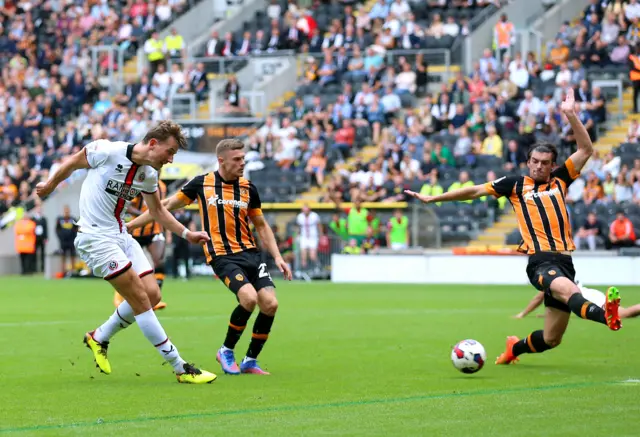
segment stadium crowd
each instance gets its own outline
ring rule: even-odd
[[[218,58],[243,56],[288,48],[309,54],[302,80],[292,103],[270,117],[249,140],[250,160],[264,167],[305,174],[323,190],[317,199],[338,204],[347,201],[405,201],[404,188],[434,193],[524,170],[528,145],[541,140],[553,142],[565,157],[575,148],[572,132],[557,109],[569,86],[576,90],[579,114],[594,139],[607,116],[605,95],[587,79],[589,67],[622,64],[640,35],[638,1],[594,1],[574,23],[564,23],[543,59],[514,50],[514,28],[505,14],[496,26],[494,46],[486,49],[467,76],[459,72],[449,81],[436,86],[428,83],[428,65],[423,56],[406,50],[447,46],[470,31],[469,19],[483,7],[500,7],[499,0],[432,0],[421,4],[399,0],[377,2],[370,9],[359,3],[315,2],[309,10],[299,6],[296,1],[273,1],[245,30],[222,37],[213,32],[203,55]],[[137,0],[117,3],[51,2],[21,2],[19,8],[8,2],[3,11],[2,40],[2,82],[0,126],[5,134],[0,145],[0,176],[3,183],[0,213],[18,205],[30,205],[34,200],[32,187],[68,155],[92,139],[134,140],[153,122],[172,117],[166,101],[177,92],[194,92],[198,100],[205,100],[210,90],[205,65],[184,63],[185,44],[175,30],[163,41],[156,32],[189,6],[185,1],[163,1],[153,5]],[[580,213],[580,205],[639,202],[638,162],[630,165],[612,152],[602,159],[594,155],[583,189],[579,180],[572,187],[571,199]],[[130,54],[142,46],[151,67],[144,75],[128,80],[122,93],[111,97],[92,74],[90,46],[115,44]],[[225,87],[224,113],[250,112],[233,75]],[[376,158],[333,169],[369,143],[377,146]],[[636,142],[640,132],[631,125],[628,141]],[[99,73],[106,71],[109,57],[100,57]],[[601,195],[590,188],[597,180],[602,186]],[[499,213],[505,202],[490,204]],[[394,55],[394,50],[404,50],[404,55]]]
[[[526,151],[535,141],[548,141],[557,146],[563,159],[576,148],[573,133],[558,109],[569,88],[575,89],[577,111],[593,140],[597,140],[599,128],[607,119],[607,98],[600,89],[592,85],[587,73],[591,68],[626,64],[630,46],[634,47],[640,14],[635,15],[636,2],[592,2],[580,19],[564,23],[554,41],[549,42],[545,59],[536,59],[535,53],[520,53],[515,50],[513,28],[505,15],[496,26],[494,46],[485,50],[468,76],[458,72],[450,83],[442,83],[435,94],[427,82],[428,67],[420,55],[387,56],[396,48],[425,47],[425,39],[433,35],[456,35],[465,29],[435,13],[423,27],[414,21],[419,9],[415,4],[397,0],[387,3],[380,1],[368,12],[352,17],[350,7],[345,8],[343,20],[332,20],[323,38],[308,39],[293,48],[321,53],[320,57],[309,57],[295,100],[266,122],[251,139],[250,148],[264,161],[274,162],[281,169],[308,173],[314,182],[326,188],[317,200],[339,204],[346,201],[390,202],[408,200],[402,191],[408,188],[432,194],[496,178],[509,173],[526,171]],[[601,159],[596,151],[585,175],[572,185],[570,196],[575,212],[573,225],[579,236],[586,208],[594,200],[612,207],[601,215],[605,247],[615,246],[616,237],[605,232],[619,210],[618,220],[630,211],[615,208],[611,205],[640,204],[640,185],[637,174],[638,159],[635,163],[625,162],[612,151]],[[360,147],[368,144],[377,146],[376,158],[369,161],[356,160],[353,166],[341,166],[333,173],[334,165],[356,154]],[[629,136],[636,140],[639,134],[637,122],[630,127]],[[606,184],[606,189],[594,194],[589,184]],[[282,32],[273,30],[271,42],[282,41]],[[493,205],[498,212],[506,205],[503,200]],[[454,6],[454,2],[440,2],[439,6]]]
[[[171,116],[166,104],[167,99],[172,92],[187,91],[194,85],[207,80],[197,73],[198,67],[174,63],[174,71],[168,72],[161,66],[167,58],[178,58],[183,54],[181,37],[174,32],[162,42],[155,41],[156,31],[166,26],[196,2],[189,0],[166,0],[150,3],[143,0],[86,2],[70,0],[58,1],[45,0],[17,2],[5,1],[0,12],[0,133],[0,216],[9,210],[18,212],[2,222],[3,227],[17,218],[23,210],[32,208],[37,200],[33,189],[38,182],[56,169],[65,158],[93,139],[106,138],[117,140],[139,139],[153,121],[165,119]],[[128,82],[122,94],[113,98],[97,79],[109,69],[109,55],[105,52],[98,52],[97,76],[93,74],[92,46],[117,46],[129,59],[142,44],[150,60],[161,59],[152,64],[155,74],[144,74],[137,80]]]

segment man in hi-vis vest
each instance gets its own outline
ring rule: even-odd
[[[159,64],[164,64],[165,58],[165,44],[163,40],[159,39],[159,35],[157,32],[153,32],[151,38],[146,41],[144,45],[144,51],[147,56],[150,66],[151,74],[154,74],[157,70]]]
[[[639,47],[632,48],[632,52],[629,56],[628,64],[630,69],[629,76],[631,82],[633,87],[633,112],[638,114],[638,97],[640,93],[640,58],[638,55],[639,51]]]
[[[393,217],[388,221],[387,246],[394,250],[403,250],[409,248],[409,236],[408,217],[404,215],[402,210],[396,209]]]
[[[15,249],[20,257],[22,275],[31,274],[35,272],[36,234],[36,224],[29,215],[25,215],[14,224],[15,240]]]

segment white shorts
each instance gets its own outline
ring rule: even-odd
[[[313,250],[317,250],[319,243],[319,239],[315,238],[310,238],[301,236],[299,239],[300,248],[304,250],[304,249]]]
[[[579,288],[584,298],[593,303],[603,308],[606,302],[606,295],[598,290],[582,287]]]
[[[94,276],[101,277],[107,280],[111,279],[131,268],[141,277],[154,272],[151,265],[138,242],[133,239],[130,234],[102,235],[96,234],[78,233],[74,243],[78,255],[92,271]]]

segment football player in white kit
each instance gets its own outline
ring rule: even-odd
[[[80,211],[79,230],[74,243],[77,253],[95,275],[106,279],[125,299],[106,322],[93,331],[86,333],[83,341],[92,352],[98,368],[105,374],[111,374],[111,367],[107,357],[108,342],[116,333],[136,322],[145,336],[175,371],[178,381],[182,383],[209,383],[216,379],[215,374],[199,369],[183,360],[156,317],[153,308],[160,300],[160,291],[153,274],[153,270],[141,247],[127,232],[124,220],[124,213],[128,204],[141,192],[151,215],[167,229],[194,244],[198,244],[210,240],[206,232],[192,232],[181,224],[162,206],[158,193],[158,172],[164,165],[173,161],[173,156],[187,144],[179,125],[171,121],[162,121],[148,132],[142,141],[136,144],[98,140],[89,144],[62,164],[56,173],[46,182],[39,183],[36,188],[38,194],[42,199],[51,193],[76,170],[87,169],[88,173],[82,185],[79,203]]]
[[[577,284],[584,298],[592,302],[601,307],[604,307],[606,300],[605,294],[598,290],[585,287],[577,281]],[[544,297],[544,293],[540,292],[535,295],[524,310],[513,317],[519,319],[524,318],[542,304]],[[627,308],[620,306],[619,311],[619,315],[621,319],[626,318],[632,318],[640,316],[640,303]]]
[[[321,222],[318,214],[314,212],[305,204],[297,217],[296,222],[300,230],[299,239],[301,258],[301,266],[303,270],[306,270],[309,259],[315,268],[317,266],[317,251],[319,243],[320,231],[320,226]]]

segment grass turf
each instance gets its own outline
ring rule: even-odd
[[[158,316],[184,358],[220,375],[212,385],[190,386],[177,384],[171,372],[135,325],[115,338],[110,348],[111,376],[99,374],[81,341],[83,333],[99,325],[112,311],[110,285],[100,280],[45,281],[41,279],[2,277],[0,299],[0,435],[66,436],[71,435],[248,435],[444,435],[503,436],[638,435],[631,425],[639,416],[640,354],[637,343],[640,320],[625,320],[621,332],[610,332],[605,326],[573,318],[561,348],[538,355],[524,355],[518,365],[499,367],[492,362],[503,349],[506,335],[524,336],[543,325],[542,319],[513,320],[509,317],[523,308],[535,292],[529,287],[345,285],[326,283],[278,283],[280,311],[260,361],[273,376],[223,376],[214,356],[225,334],[228,317],[236,302],[217,280],[200,279],[185,283],[168,280],[163,291],[169,307]],[[454,369],[449,360],[451,345],[464,338],[474,338],[485,345],[489,361],[479,374],[465,376]],[[621,288],[623,304],[640,303],[640,289]],[[250,336],[246,332],[237,349],[237,359],[242,359]]]

